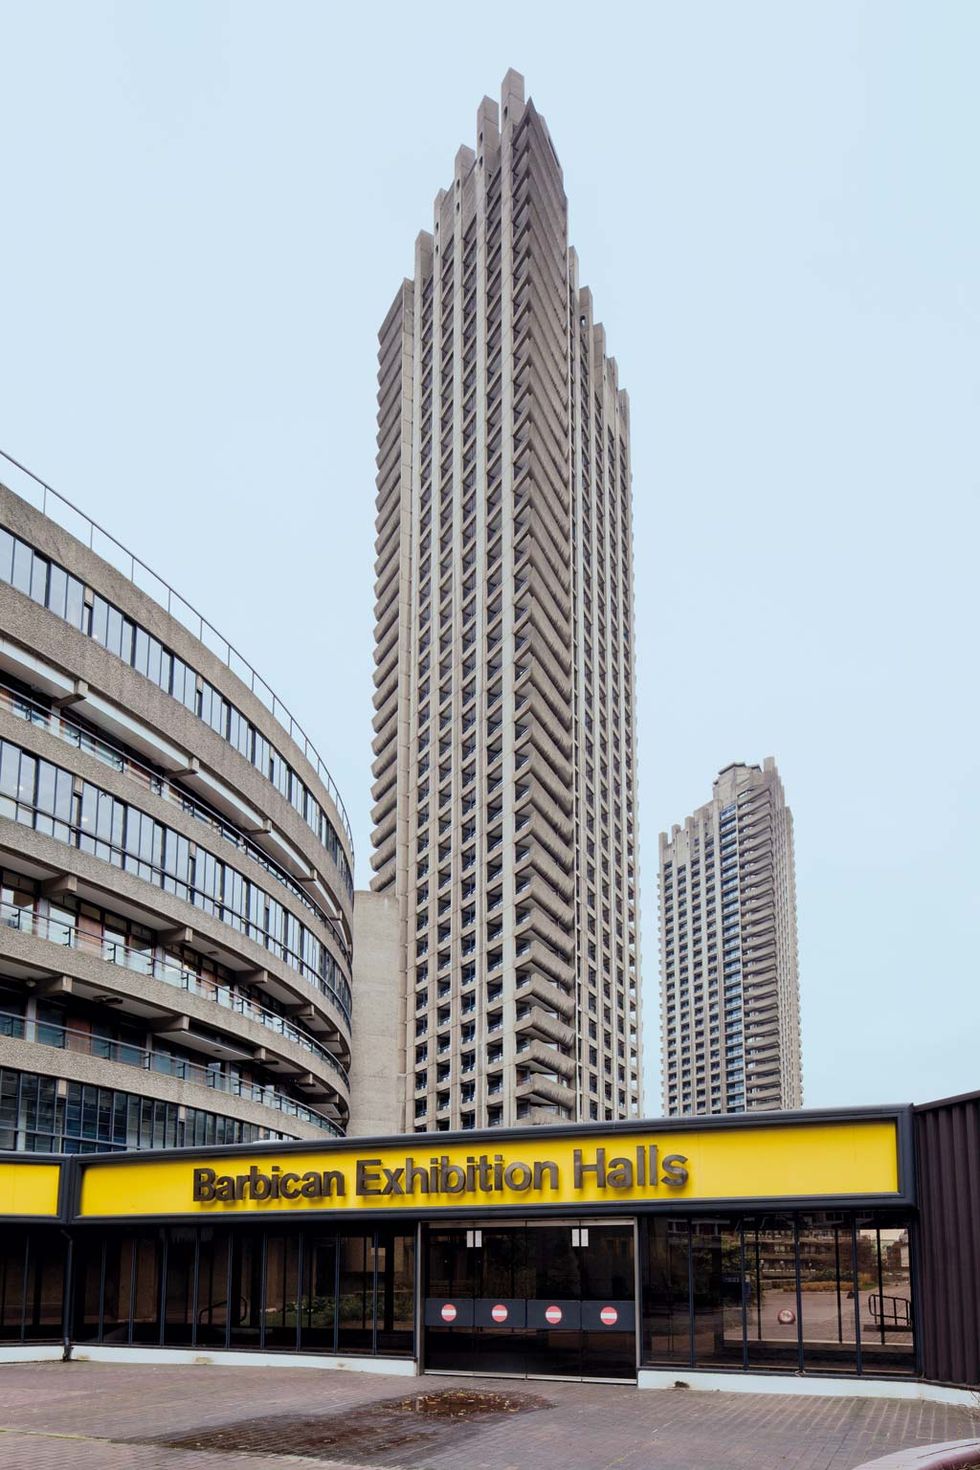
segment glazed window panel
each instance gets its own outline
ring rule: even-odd
[[[75,1244],[75,1260],[72,1265],[75,1276],[75,1308],[72,1319],[72,1335],[76,1342],[99,1342],[101,1330],[101,1281],[106,1243],[99,1236],[86,1233]]]
[[[746,1273],[749,1297],[747,1308],[747,1359],[749,1367],[799,1367],[799,1337],[796,1250],[792,1217],[772,1215],[745,1222]]]
[[[380,1354],[412,1354],[414,1347],[416,1264],[416,1241],[414,1233],[402,1233],[390,1228],[381,1228],[378,1232],[377,1326],[375,1351]]]
[[[105,1240],[105,1256],[102,1305],[101,1341],[107,1343],[125,1344],[129,1343],[136,1241],[132,1236],[108,1234]]]
[[[694,1361],[699,1366],[743,1367],[743,1311],[744,1293],[742,1239],[738,1220],[720,1218],[691,1221],[691,1259],[694,1312]]]
[[[34,555],[30,547],[16,539],[14,546],[11,582],[15,589],[30,596]]]
[[[339,1238],[338,1245],[340,1262],[339,1277],[337,1349],[341,1352],[370,1353],[373,1349],[375,1253],[370,1236],[347,1235]]]
[[[226,1347],[230,1318],[230,1276],[232,1245],[230,1231],[221,1228],[205,1227],[199,1232],[198,1288],[195,1311],[196,1344],[221,1348]]]
[[[845,1213],[827,1213],[800,1217],[799,1237],[801,1325],[805,1371],[856,1372],[857,1319],[855,1309],[855,1259],[853,1247],[852,1218]]]
[[[23,1232],[3,1231],[0,1235],[0,1342],[21,1341],[23,1322],[24,1292],[26,1269],[27,1237]]]
[[[279,1235],[268,1235],[266,1245],[264,1325],[264,1347],[295,1350],[297,1341],[297,1324],[299,1289],[299,1239],[295,1233]]]
[[[12,569],[15,545],[15,539],[6,529],[0,528],[0,580],[12,584]]]
[[[133,1243],[133,1275],[131,1337],[132,1343],[158,1343],[160,1339],[160,1279],[161,1245],[159,1232],[135,1235]]]
[[[128,664],[208,724],[263,773],[296,808],[337,861],[348,896],[353,895],[353,876],[334,829],[323,811],[291,767],[234,706],[171,651],[96,592],[90,609],[85,604],[85,585],[64,568],[37,553],[30,546],[3,529],[0,545],[0,578],[48,608]]]
[[[231,1287],[229,1297],[230,1327],[229,1340],[232,1347],[259,1349],[262,1312],[263,1242],[261,1235],[239,1230],[232,1234],[232,1248]]]
[[[642,1357],[645,1362],[690,1364],[692,1354],[690,1299],[690,1227],[687,1219],[672,1219],[658,1215],[645,1220],[646,1247],[642,1283],[643,1322]]]
[[[854,1228],[857,1258],[858,1324],[860,1335],[862,1372],[882,1374],[914,1372],[913,1316],[910,1265],[909,1222],[872,1214],[858,1217]]]
[[[334,1352],[336,1339],[338,1244],[336,1236],[307,1234],[304,1240],[303,1290],[300,1305],[300,1349],[305,1352]]]
[[[167,1235],[165,1254],[166,1268],[163,1341],[165,1345],[191,1346],[194,1315],[194,1293],[196,1233],[193,1229],[171,1228]]]

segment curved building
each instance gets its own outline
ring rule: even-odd
[[[0,487],[0,1149],[70,1152],[324,1137],[345,1133],[349,1118],[353,882],[351,834],[342,804],[312,744],[246,662],[146,567],[49,489],[11,463],[3,472],[42,507]]]

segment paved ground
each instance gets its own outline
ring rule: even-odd
[[[657,1470],[850,1470],[870,1458],[910,1446],[980,1436],[980,1419],[963,1409],[895,1401],[708,1394],[685,1390],[639,1392],[635,1388],[587,1384],[439,1378],[410,1379],[317,1370],[53,1363],[0,1366],[0,1465],[6,1470],[284,1470],[289,1464],[355,1470],[384,1466],[408,1470]],[[441,1395],[450,1390],[462,1392],[434,1415],[412,1412],[416,1395]],[[501,1396],[486,1413],[481,1393]]]

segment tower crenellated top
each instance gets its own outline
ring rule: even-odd
[[[525,103],[525,83],[523,75],[510,67],[505,75],[501,89],[501,123],[516,123],[524,111]]]

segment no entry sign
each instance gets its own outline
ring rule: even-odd
[[[600,1319],[604,1326],[612,1326],[616,1324],[618,1320],[618,1312],[615,1307],[606,1305],[600,1310]]]
[[[504,1304],[498,1303],[491,1308],[491,1316],[494,1322],[498,1323],[502,1323],[506,1321],[509,1315],[507,1307]]]
[[[454,1322],[457,1316],[457,1308],[451,1303],[445,1303],[441,1309],[441,1316],[444,1321],[448,1323]]]
[[[562,1309],[556,1305],[549,1305],[545,1311],[545,1317],[547,1322],[551,1325],[556,1325],[560,1323],[562,1319]]]

